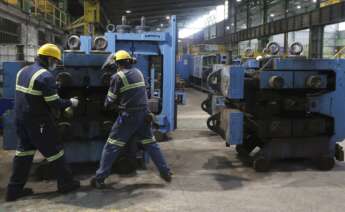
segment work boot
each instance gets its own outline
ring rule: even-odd
[[[80,182],[76,180],[72,180],[71,182],[62,184],[58,184],[58,191],[59,193],[63,193],[63,194],[71,192],[77,190],[79,187],[80,189]]]
[[[169,183],[172,181],[172,176],[173,174],[169,171],[167,172],[163,173],[165,172],[160,172],[160,177],[165,181]]]
[[[22,197],[28,196],[33,194],[34,193],[32,189],[30,188],[25,188],[20,191],[21,192],[16,191],[16,192],[10,189],[8,189],[6,194],[5,201],[8,202],[16,201],[18,199]]]
[[[104,189],[106,186],[103,179],[98,179],[95,177],[91,179],[90,184],[91,186],[97,189]]]

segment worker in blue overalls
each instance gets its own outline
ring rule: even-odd
[[[160,177],[169,183],[173,177],[164,158],[159,146],[156,142],[152,134],[151,123],[149,120],[150,114],[148,110],[148,103],[145,83],[142,73],[137,69],[132,67],[133,60],[128,52],[121,50],[116,53],[112,59],[116,64],[118,72],[111,77],[110,87],[105,102],[105,107],[108,108],[115,104],[119,111],[119,115],[111,130],[109,137],[104,147],[99,169],[96,171],[96,175],[91,181],[91,185],[96,188],[101,189],[105,187],[104,181],[110,174],[113,162],[118,158],[120,152],[128,142],[138,142],[131,139],[136,137],[140,141],[158,169],[160,173]]]
[[[24,187],[27,181],[29,173],[36,150],[38,150],[46,159],[50,164],[57,178],[57,183],[58,191],[62,193],[66,193],[74,190],[80,187],[79,181],[74,180],[71,173],[66,164],[64,158],[64,151],[62,145],[58,140],[58,130],[55,121],[57,114],[61,111],[71,106],[78,107],[78,99],[74,98],[68,100],[62,99],[57,94],[55,77],[49,72],[54,70],[61,59],[61,51],[55,44],[45,44],[39,48],[38,55],[34,64],[26,67],[19,71],[16,78],[15,111],[15,122],[19,141],[13,162],[13,172],[7,188],[6,201],[14,201],[23,196],[29,195],[33,193],[32,189]]]

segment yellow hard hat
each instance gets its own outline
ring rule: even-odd
[[[114,56],[115,61],[130,59],[132,59],[132,58],[128,52],[123,50],[120,50],[115,53],[115,58]]]
[[[54,58],[60,61],[61,61],[61,50],[54,44],[49,43],[42,45],[39,49],[38,48],[37,55],[49,56]]]

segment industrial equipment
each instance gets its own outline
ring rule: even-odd
[[[61,116],[57,121],[59,130],[60,140],[64,143],[66,160],[70,163],[99,161],[103,146],[107,138],[110,129],[116,118],[116,111],[104,111],[103,104],[106,96],[110,78],[114,70],[101,71],[102,66],[110,55],[121,49],[129,52],[135,57],[137,62],[135,66],[141,70],[147,83],[147,90],[150,98],[149,102],[150,110],[155,114],[154,123],[154,130],[157,139],[176,129],[175,79],[176,29],[176,17],[172,15],[169,26],[165,31],[157,32],[143,32],[149,28],[142,25],[138,33],[138,26],[136,31],[119,33],[114,32],[112,28],[102,36],[95,37],[87,36],[73,36],[68,39],[68,49],[64,50],[63,64],[54,71],[57,82],[59,95],[63,98],[78,97],[80,101],[78,109],[62,112]],[[4,62],[4,90],[6,98],[14,98],[15,76],[24,63],[14,62]],[[15,133],[13,111],[9,109],[4,117],[4,149],[15,149],[17,137]],[[155,87],[155,82],[160,76],[159,87]]]
[[[222,53],[218,53],[216,54],[202,55],[198,55],[193,57],[193,67],[190,78],[190,82],[195,88],[208,92],[207,79],[209,75],[212,71],[214,63],[215,64],[228,64],[228,57],[226,54]]]
[[[297,42],[290,46],[290,55],[284,58],[276,55],[273,50],[280,47],[269,44],[270,55],[259,60],[249,59],[241,65],[224,66],[210,75],[208,79],[208,84],[213,93],[204,106],[207,111],[212,114],[208,121],[209,128],[222,136],[226,141],[227,146],[236,145],[236,149],[240,156],[252,156],[255,171],[268,171],[272,161],[277,159],[300,158],[314,159],[321,170],[329,170],[333,168],[336,159],[340,161],[344,161],[344,154],[342,148],[338,143],[343,141],[345,137],[345,87],[344,80],[345,60],[337,59],[333,60],[325,59],[308,59],[302,56],[303,46]],[[259,151],[252,151],[258,147]]]
[[[67,27],[67,30],[72,31],[70,30],[74,29],[82,28],[83,30],[82,31],[84,35],[91,34],[89,35],[94,35],[96,31],[96,26],[101,24],[101,4],[99,0],[85,0],[83,1],[84,15],[76,20]]]

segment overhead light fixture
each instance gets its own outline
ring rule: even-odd
[[[165,25],[162,23],[159,25],[162,27]]]
[[[169,20],[170,20],[170,16],[166,16],[166,19]]]
[[[157,31],[161,31],[161,29],[159,28],[156,29]]]
[[[313,0],[313,3],[317,3],[317,0]]]
[[[272,13],[271,12],[270,17],[274,17],[276,15]]]
[[[129,10],[124,11],[128,14],[133,13],[131,12],[133,11]]]
[[[297,5],[297,9],[301,9],[301,5]]]
[[[236,2],[241,2],[241,0],[236,0]]]

